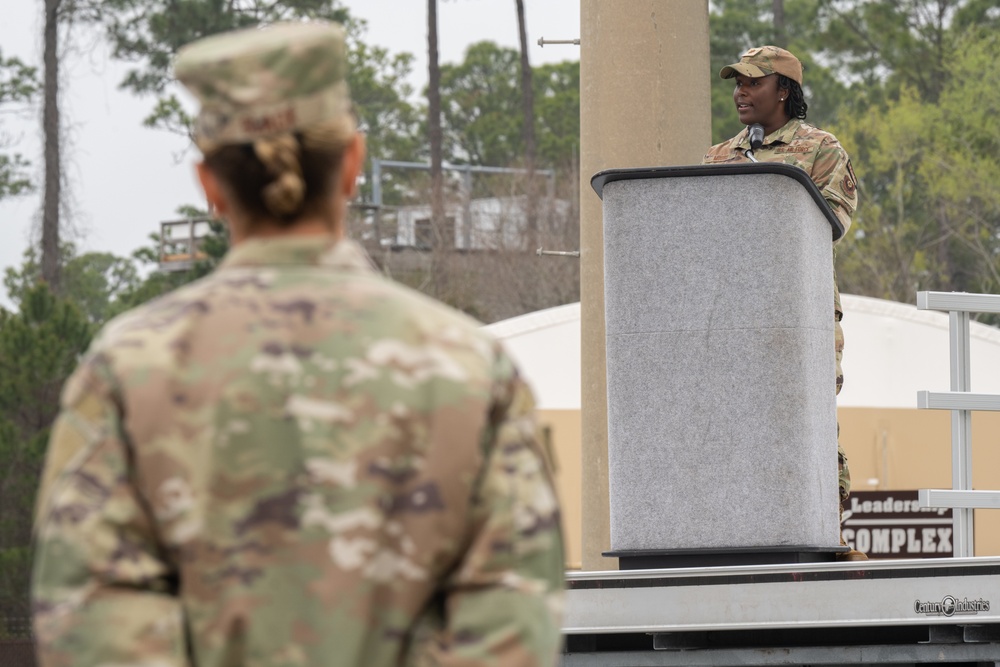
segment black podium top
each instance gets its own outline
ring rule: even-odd
[[[751,163],[721,164],[660,167],[608,169],[596,173],[591,180],[591,185],[603,200],[603,188],[607,183],[623,180],[669,178],[697,176],[715,176],[755,174],[780,174],[797,180],[807,191],[828,220],[831,226],[833,242],[839,240],[845,232],[843,225],[832,211],[816,185],[805,171],[799,167],[782,163],[766,162]]]

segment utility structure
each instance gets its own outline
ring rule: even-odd
[[[188,271],[199,262],[207,260],[209,256],[202,250],[202,244],[211,232],[211,223],[215,221],[213,217],[194,217],[161,222],[157,250],[159,269],[166,272]]]

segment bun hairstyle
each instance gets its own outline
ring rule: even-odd
[[[265,186],[261,192],[263,203],[267,211],[279,218],[296,213],[303,203],[306,189],[300,161],[301,147],[297,138],[291,134],[284,134],[272,138],[256,140],[252,145],[257,158],[274,180]]]
[[[271,220],[286,228],[305,215],[322,213],[333,195],[344,153],[356,133],[356,124],[351,116],[345,116],[302,130],[259,139],[247,144],[204,147],[204,163],[227,187],[238,205],[251,220]]]

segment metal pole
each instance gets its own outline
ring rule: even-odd
[[[164,261],[166,248],[166,243],[167,223],[161,221],[160,237],[159,235],[158,261],[161,265]]]
[[[463,187],[465,194],[463,205],[463,240],[464,250],[468,251],[471,250],[472,209],[471,204],[473,194],[472,191],[472,174],[471,165],[466,165],[462,171]]]
[[[536,256],[562,256],[578,258],[580,257],[580,251],[556,251],[546,250],[541,247],[536,250]]]
[[[544,47],[546,44],[550,44],[575,45],[580,45],[581,41],[580,38],[573,39],[561,40],[546,39],[542,36],[537,42],[540,47]]]
[[[553,226],[553,220],[555,204],[555,175],[554,171],[550,171],[547,178],[546,232],[551,233]]]
[[[971,392],[970,335],[970,313],[951,311],[950,316],[950,352],[951,390],[955,392]],[[954,490],[972,490],[971,440],[971,410],[952,410],[952,485]],[[954,557],[971,557],[974,553],[973,510],[968,508],[955,508],[953,521],[954,529]]]
[[[382,167],[381,160],[372,158],[372,201],[374,209],[374,222],[376,241],[376,247],[381,248],[382,241],[381,224],[382,196]],[[398,239],[398,225],[397,227],[397,239],[394,239],[394,244]]]
[[[654,0],[647,2],[600,0],[580,0],[580,157],[579,161],[581,342],[581,448],[583,501],[582,506],[582,565],[585,570],[614,569],[618,561],[601,556],[611,547],[610,538],[605,325],[603,219],[601,202],[590,186],[591,175],[611,165],[618,167],[697,164],[711,142],[711,80],[702,74],[710,68],[708,3],[688,0]],[[671,66],[682,61],[685,67]]]
[[[372,198],[374,206],[381,208],[382,202],[382,186],[381,182],[382,168],[382,161],[378,159],[372,159]]]

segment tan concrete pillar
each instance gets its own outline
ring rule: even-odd
[[[594,172],[612,168],[698,164],[711,142],[708,0],[581,0],[581,222],[582,448],[583,570],[616,569],[617,561],[600,556],[610,545],[608,484],[607,415],[604,299],[603,228],[601,202],[589,184]]]

